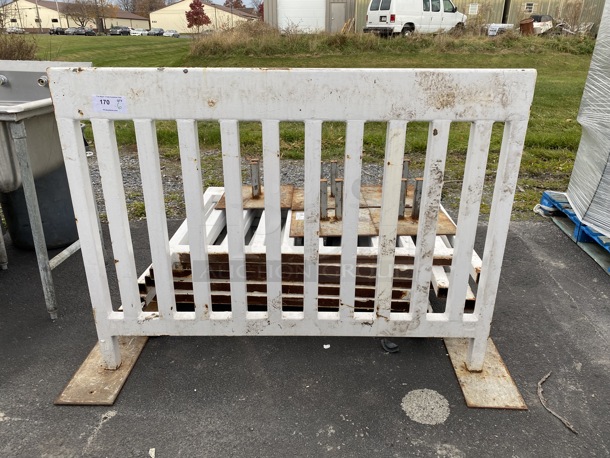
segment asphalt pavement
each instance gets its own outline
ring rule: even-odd
[[[401,351],[391,355],[382,350],[379,339],[304,337],[253,337],[233,338],[159,337],[150,339],[113,407],[54,406],[53,402],[97,341],[82,259],[78,253],[53,272],[60,308],[58,321],[52,322],[46,313],[34,253],[14,249],[6,235],[10,270],[0,272],[0,457],[286,457],[290,456],[401,457],[419,456],[466,457],[583,457],[610,456],[610,277],[549,220],[514,222],[511,226],[491,334],[529,409],[522,411],[467,408],[441,339],[393,339]],[[147,266],[145,222],[132,227],[139,272]],[[543,386],[550,407],[573,425],[576,435],[543,407],[537,395],[537,383],[549,372],[553,372]],[[413,404],[414,394],[424,394],[425,404]]]

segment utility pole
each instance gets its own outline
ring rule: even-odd
[[[38,0],[36,0],[36,22],[38,23],[39,33],[42,33],[42,26],[40,17],[39,10]]]
[[[62,27],[60,11],[59,10],[58,4],[57,0],[55,0],[55,3],[58,16],[59,25],[60,29]]]

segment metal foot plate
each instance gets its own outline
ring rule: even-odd
[[[468,339],[446,338],[444,341],[454,369],[468,407],[506,409],[527,410],[527,407],[521,395],[491,338],[489,338],[482,372],[470,372],[466,367],[466,360],[468,349]]]
[[[86,359],[54,403],[56,405],[113,405],[147,341],[149,337],[119,337],[119,342],[122,360],[121,366],[115,370],[106,370],[99,349],[99,344],[96,344]]]

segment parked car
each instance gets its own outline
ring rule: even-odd
[[[96,36],[96,32],[92,29],[89,28],[87,29],[83,27],[80,27],[76,28],[74,35],[94,36]]]
[[[164,38],[165,37],[172,37],[179,38],[180,36],[180,34],[175,30],[168,30],[163,33]]]
[[[367,20],[363,33],[373,33],[384,36],[401,35],[406,36],[414,32],[423,33],[435,33],[463,27],[468,17],[460,12],[451,0],[370,0],[367,12]]]
[[[160,28],[151,28],[148,32],[148,36],[163,36],[164,32],[164,29]]]
[[[108,30],[108,35],[125,36],[126,36],[130,35],[131,31],[129,27],[125,26],[113,26]]]
[[[22,28],[16,27],[10,27],[6,29],[6,33],[9,34],[24,34],[25,32],[26,31]]]
[[[53,28],[52,27],[49,31],[50,36],[51,35],[55,34],[56,35],[65,35],[65,28],[57,27]]]
[[[140,28],[135,28],[137,29],[133,29],[130,31],[130,35],[135,36],[143,36],[148,34],[148,32],[146,29]]]
[[[65,35],[75,35],[76,29],[76,27],[70,27],[66,29],[65,30]]]

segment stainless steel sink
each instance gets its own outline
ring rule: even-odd
[[[56,169],[63,163],[63,159],[50,94],[46,80],[46,68],[53,67],[75,66],[88,67],[90,63],[36,61],[0,61],[0,192],[12,192],[21,185],[21,177],[12,139],[9,130],[9,123],[23,121],[27,132],[27,143],[31,169],[35,179]]]

